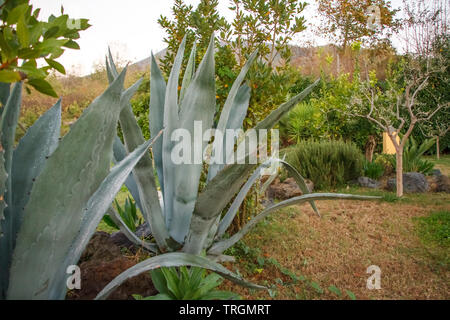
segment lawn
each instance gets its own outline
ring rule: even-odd
[[[318,218],[307,204],[284,209],[274,214],[263,222],[228,253],[237,256],[237,263],[228,264],[229,268],[240,273],[249,280],[268,285],[271,289],[267,291],[256,291],[244,289],[229,282],[224,283],[223,288],[238,292],[246,299],[446,299],[450,299],[450,196],[444,193],[422,194],[408,194],[399,200],[394,193],[364,189],[347,188],[337,191],[357,194],[378,195],[383,199],[376,201],[326,201],[316,202],[323,218]],[[369,290],[366,286],[370,274],[365,273],[371,264],[381,268],[381,290]],[[446,156],[435,162],[444,174],[450,173],[450,157]]]

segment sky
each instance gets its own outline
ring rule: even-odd
[[[115,56],[119,52],[119,57],[132,62],[138,61],[148,57],[152,51],[156,53],[165,47],[163,40],[165,33],[157,22],[160,15],[170,16],[174,0],[63,0],[30,0],[35,8],[41,8],[40,19],[46,19],[50,14],[60,15],[61,5],[72,19],[87,18],[92,26],[85,31],[81,31],[81,37],[78,41],[81,50],[68,50],[57,60],[65,66],[69,73],[80,75],[86,75],[93,71],[95,64],[104,63],[105,54],[109,45]],[[232,13],[228,8],[229,0],[219,0],[219,12],[229,20],[232,19]],[[304,15],[309,23],[314,23],[314,7],[310,5]],[[311,32],[306,31],[302,37],[294,40],[301,41],[313,39]],[[196,6],[200,0],[185,0],[185,3]],[[314,37],[315,42],[320,45],[326,43],[326,39],[318,39]],[[392,0],[394,6],[398,5],[402,0]]]

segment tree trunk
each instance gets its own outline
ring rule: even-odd
[[[368,138],[368,140],[365,146],[365,155],[366,159],[368,162],[372,162],[373,160],[373,156],[376,145],[376,141],[374,136],[372,135],[371,134]]]
[[[398,147],[396,154],[396,187],[397,197],[402,197],[403,195],[403,150],[399,148]]]
[[[440,151],[439,140],[439,136],[437,136],[436,143],[436,148],[437,160],[441,159],[440,158]]]

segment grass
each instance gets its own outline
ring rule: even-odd
[[[442,173],[446,175],[450,175],[450,155],[446,154],[447,155],[441,155],[439,160],[437,160],[435,155],[431,156],[425,156],[424,158],[434,163],[436,169],[440,169]]]
[[[427,244],[435,244],[439,246],[450,248],[450,211],[446,210],[434,212],[429,215],[430,216],[422,217],[417,219],[418,224],[419,234],[422,240]]]
[[[320,220],[306,204],[281,210],[257,226],[255,230],[244,238],[242,246],[253,248],[245,252],[235,247],[238,263],[228,265],[232,270],[236,269],[250,281],[269,285],[272,291],[251,291],[227,282],[224,288],[236,291],[247,299],[350,299],[347,290],[360,299],[450,299],[450,292],[448,258],[448,248],[424,243],[417,220],[429,216],[430,212],[449,211],[449,205],[434,204],[427,207],[418,205],[413,201],[397,201],[393,202],[379,201],[324,201],[316,203],[323,216]],[[382,290],[369,290],[365,287],[368,276],[366,269],[371,265],[378,265],[382,271]],[[429,202],[438,201],[441,195],[431,193]],[[296,282],[286,271],[286,269],[300,280]],[[328,289],[339,288],[340,296]],[[278,262],[280,267],[271,264],[269,258]],[[265,263],[261,265],[262,260],[257,257],[265,258]]]

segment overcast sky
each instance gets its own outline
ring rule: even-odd
[[[30,0],[35,8],[41,8],[40,18],[45,19],[51,14],[60,15],[61,4],[70,18],[86,18],[90,20],[91,27],[81,33],[81,37],[78,41],[82,50],[69,50],[58,60],[65,65],[68,71],[82,75],[90,73],[95,63],[103,63],[104,58],[108,45],[115,51],[120,50],[120,56],[130,61],[138,61],[149,56],[151,51],[157,52],[164,48],[163,38],[165,34],[157,22],[160,15],[170,16],[170,12],[174,0],[68,0]],[[233,14],[228,8],[229,0],[219,0],[219,12],[230,20]],[[314,8],[310,7],[305,15],[307,22],[314,23]],[[184,0],[188,4],[197,5],[200,0]],[[305,36],[311,38],[311,32],[306,31],[301,39],[296,40],[303,41]],[[324,44],[324,39],[318,39],[317,44]],[[394,5],[401,3],[401,0],[393,0]]]

